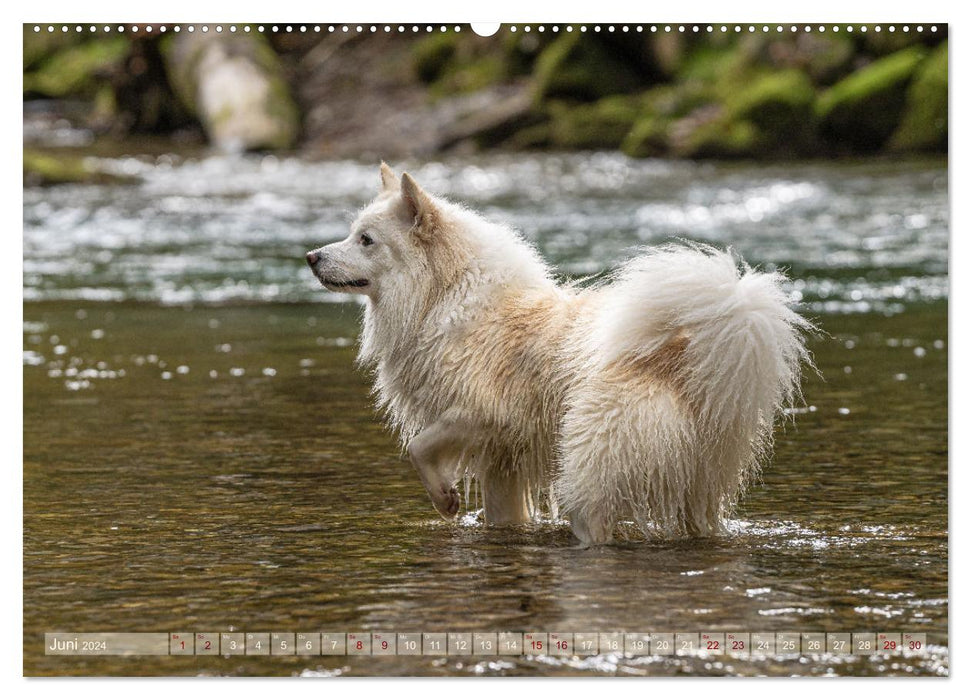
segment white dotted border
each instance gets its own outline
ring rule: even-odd
[[[130,25],[44,25],[34,24],[32,29],[36,33],[47,32],[104,33],[144,32],[149,33],[211,32],[248,33],[254,30],[261,33],[379,33],[425,33],[453,31],[457,33],[463,31],[461,26],[427,25],[254,25],[221,24]],[[869,31],[879,33],[885,30],[891,34],[899,30],[908,34],[912,29],[918,33],[939,31],[937,25],[820,25],[614,25],[579,25],[510,25],[503,27],[510,33],[536,31],[543,34],[548,28],[552,33],[580,31],[634,33],[703,33],[739,33],[828,32],[865,33]]]

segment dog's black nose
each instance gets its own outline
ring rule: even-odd
[[[318,253],[312,251],[306,254],[306,258],[309,265],[312,266],[320,259]]]

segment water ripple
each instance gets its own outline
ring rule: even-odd
[[[910,305],[948,297],[948,236],[947,175],[943,164],[920,162],[854,164],[720,165],[628,159],[616,153],[493,156],[405,165],[430,190],[473,206],[488,216],[521,229],[565,275],[588,275],[614,266],[641,245],[683,237],[732,246],[752,263],[788,269],[796,281],[789,291],[811,311],[825,313],[899,312]],[[343,300],[346,296],[323,294],[303,265],[303,251],[343,237],[353,212],[367,202],[377,186],[374,164],[349,161],[316,162],[291,157],[214,155],[196,159],[129,157],[98,161],[99,169],[140,178],[133,186],[75,185],[24,191],[24,298],[30,300],[143,300],[175,305],[193,302]]]

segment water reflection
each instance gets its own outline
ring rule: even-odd
[[[367,378],[352,370],[358,309],[340,305],[261,305],[182,309],[147,305],[46,302],[25,305],[24,421],[24,670],[35,674],[63,673],[65,661],[37,654],[44,630],[118,630],[543,631],[926,631],[932,652],[917,658],[852,657],[715,659],[647,657],[441,659],[433,657],[164,659],[152,665],[108,657],[69,661],[74,672],[102,674],[576,674],[947,673],[947,308],[937,304],[894,315],[828,316],[820,321],[830,335],[815,339],[812,348],[824,378],[806,377],[807,408],[778,433],[774,462],[744,500],[728,536],[701,541],[645,542],[633,533],[616,547],[579,549],[564,523],[548,520],[527,527],[485,528],[474,511],[452,524],[436,518],[411,468],[369,407]],[[67,383],[83,376],[90,386],[74,390]]]

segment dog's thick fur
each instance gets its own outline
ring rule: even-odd
[[[458,479],[472,475],[481,485],[487,523],[522,523],[533,517],[541,493],[570,521],[575,535],[584,543],[607,543],[618,520],[631,518],[646,532],[668,536],[714,534],[769,451],[774,420],[798,394],[801,362],[809,362],[802,335],[811,325],[789,308],[777,273],[755,272],[726,253],[706,246],[683,244],[648,249],[624,265],[608,282],[584,288],[558,285],[534,250],[516,233],[422,190],[406,172],[400,180],[382,163],[380,195],[356,217],[349,238],[307,253],[313,271],[326,288],[366,295],[359,362],[374,370],[376,399],[404,444],[439,513],[450,518],[459,510]]]

